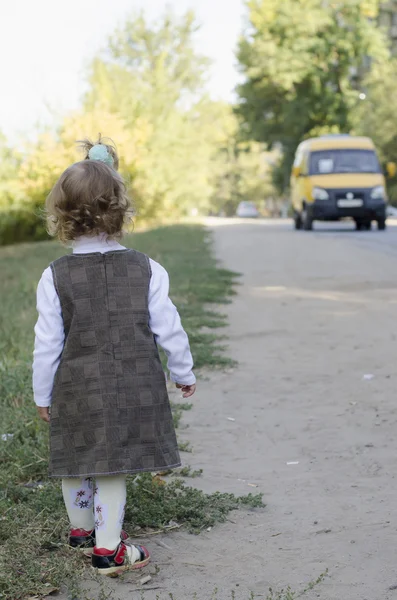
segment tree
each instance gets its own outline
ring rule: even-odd
[[[377,11],[377,1],[350,0],[329,2],[321,0],[249,0],[247,3],[250,27],[247,34],[240,40],[238,55],[241,71],[245,79],[238,89],[240,99],[237,109],[243,120],[243,130],[247,136],[271,145],[277,142],[282,144],[284,157],[276,179],[280,187],[286,188],[296,147],[302,139],[326,132],[349,132],[354,125],[353,113],[359,102],[360,88],[363,74],[370,61],[385,61],[388,57],[388,50],[383,34],[371,18]]]
[[[134,139],[137,128],[145,131],[145,136],[139,135],[140,143],[132,143],[129,152],[119,147],[124,158],[123,171],[128,178],[142,218],[150,219],[161,216],[173,217],[188,213],[193,207],[205,209],[208,205],[211,193],[208,171],[214,149],[213,138],[205,113],[211,113],[211,104],[206,97],[203,89],[205,72],[209,64],[208,60],[194,52],[193,37],[197,29],[193,15],[190,11],[178,20],[168,11],[155,25],[148,22],[142,14],[130,20],[111,37],[108,48],[93,62],[90,79],[90,89],[85,102],[85,112],[93,111],[117,115],[125,124],[126,137]]]
[[[228,216],[235,215],[238,204],[244,200],[254,202],[258,208],[264,208],[266,200],[276,195],[271,178],[271,166],[276,159],[275,153],[267,152],[263,143],[251,141],[241,141],[239,134],[239,124],[231,106],[227,105],[219,105],[220,112],[218,120],[220,138],[217,142],[217,151],[212,161],[213,169],[213,190],[211,208],[217,214],[224,213]]]
[[[18,153],[9,145],[5,136],[0,131],[0,209],[17,202],[20,200],[20,192],[18,188],[18,171],[23,157]]]
[[[360,109],[357,114],[355,132],[372,138],[377,148],[381,162],[384,166],[389,161],[397,162],[397,125],[395,108],[397,100],[397,58],[375,65],[365,80],[366,99],[360,105]],[[395,176],[392,180],[388,180],[389,197],[393,204],[397,206],[397,179]]]

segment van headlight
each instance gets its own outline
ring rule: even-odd
[[[385,200],[386,196],[385,190],[384,186],[376,186],[371,192],[371,199],[378,200]]]
[[[315,200],[320,200],[320,201],[329,199],[329,195],[327,191],[325,189],[314,187],[312,193],[314,201]]]

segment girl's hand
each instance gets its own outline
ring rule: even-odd
[[[46,422],[50,423],[50,418],[49,407],[42,407],[38,406],[37,408],[40,418]]]
[[[187,398],[192,397],[196,390],[196,384],[188,385],[184,385],[176,383],[176,388],[181,389],[183,393],[183,398]]]

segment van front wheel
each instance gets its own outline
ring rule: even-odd
[[[386,229],[386,221],[385,219],[381,219],[377,221],[378,229],[378,230],[382,231]]]
[[[370,220],[365,220],[365,221],[357,219],[355,222],[357,231],[369,231],[371,230],[371,226],[372,224]]]
[[[313,218],[311,213],[306,206],[303,210],[302,215],[302,225],[304,230],[307,231],[311,231],[313,228]]]

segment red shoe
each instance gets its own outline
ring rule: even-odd
[[[148,565],[150,561],[150,555],[147,549],[142,546],[135,546],[121,542],[115,551],[95,547],[92,554],[92,567],[98,570],[98,574],[115,577],[127,570],[133,570],[142,568]]]
[[[86,555],[90,557],[92,553],[95,546],[96,537],[95,534],[95,529],[88,531],[81,529],[75,529],[71,528],[69,536],[69,547],[82,551]],[[121,532],[121,540],[126,541],[130,536],[123,530]]]

